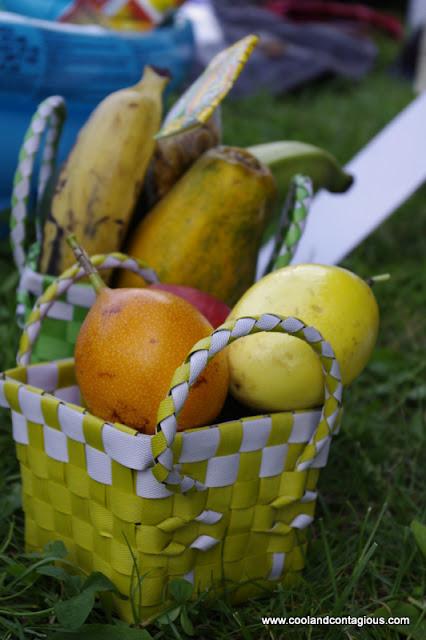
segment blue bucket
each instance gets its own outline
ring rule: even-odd
[[[174,91],[179,87],[191,65],[194,55],[194,40],[192,28],[189,22],[176,19],[169,24],[144,33],[110,31],[99,27],[89,26],[65,25],[0,11],[0,138],[2,142],[2,161],[0,169],[0,237],[6,237],[8,228],[1,211],[9,206],[13,177],[20,147],[31,117],[42,100],[50,95],[60,95],[65,98],[67,106],[67,121],[62,134],[58,157],[59,163],[65,159],[80,129],[96,105],[109,93],[137,82],[142,74],[143,67],[148,64],[169,70],[172,76],[168,91]]]

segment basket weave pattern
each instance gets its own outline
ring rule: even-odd
[[[49,287],[35,306],[21,340],[19,359],[21,366],[2,375],[0,379],[0,404],[11,408],[13,429],[22,476],[27,548],[40,549],[49,541],[60,539],[66,544],[72,561],[85,572],[97,570],[107,574],[123,594],[131,596],[144,619],[163,608],[165,589],[171,577],[183,577],[193,583],[196,592],[227,582],[241,585],[235,597],[238,601],[293,577],[304,565],[306,541],[305,530],[313,519],[319,470],[326,464],[331,438],[338,428],[342,393],[339,368],[331,348],[316,330],[295,318],[282,318],[272,314],[243,318],[223,325],[195,345],[183,364],[176,370],[167,395],[159,407],[157,433],[150,437],[123,425],[106,423],[82,408],[72,360],[30,365],[32,347],[44,319],[59,295],[64,295],[82,273],[74,266]],[[295,336],[309,343],[319,356],[324,373],[325,401],[322,411],[286,412],[246,418],[177,433],[176,416],[185,402],[190,387],[213,356],[236,339],[261,331],[271,331]],[[131,601],[115,600],[122,618],[132,620]],[[143,577],[141,589],[135,588],[137,573]]]
[[[85,572],[101,571],[111,579],[122,593],[129,595],[135,578],[131,548],[143,579],[141,594],[141,617],[146,617],[161,609],[164,602],[164,589],[170,577],[183,577],[192,582],[198,592],[226,579],[236,584],[256,580],[240,590],[239,598],[276,586],[277,581],[303,568],[305,552],[304,530],[313,520],[319,469],[326,464],[328,447],[324,447],[308,469],[296,471],[296,462],[305,449],[318,424],[320,412],[282,413],[243,419],[177,434],[172,447],[174,464],[180,465],[180,470],[203,484],[207,489],[186,494],[174,493],[155,479],[152,470],[151,438],[120,425],[110,425],[71,405],[70,400],[78,401],[78,390],[74,385],[72,362],[55,364],[35,365],[6,373],[8,380],[2,383],[1,402],[12,408],[13,430],[21,471],[26,522],[26,543],[29,550],[39,550],[49,541],[62,539],[69,551],[71,560]],[[121,616],[131,621],[130,602],[116,600]],[[55,395],[42,394],[40,388]]]

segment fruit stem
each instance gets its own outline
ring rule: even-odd
[[[67,237],[67,242],[71,248],[77,260],[89,279],[96,293],[99,294],[102,289],[106,288],[106,285],[100,276],[97,270],[91,262],[89,257],[85,250],[79,245],[74,234],[69,234]]]
[[[162,69],[158,67],[147,65],[144,69],[143,74],[140,80],[133,88],[139,91],[144,92],[150,91],[152,89],[162,91],[169,82],[172,75],[165,69]]]
[[[386,274],[381,274],[373,276],[366,278],[365,282],[371,287],[375,284],[389,280],[392,276],[388,273],[384,273]]]

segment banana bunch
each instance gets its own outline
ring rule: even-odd
[[[162,95],[168,79],[147,66],[141,80],[137,85],[110,94],[97,107],[79,134],[76,143],[59,175],[44,226],[39,271],[56,276],[74,263],[74,256],[66,241],[67,234],[74,233],[84,245],[89,254],[106,253],[118,250],[123,244],[136,202],[143,187],[146,172],[155,150],[156,143],[154,137],[160,127],[162,116]]]

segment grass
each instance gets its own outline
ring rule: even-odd
[[[108,588],[99,576],[88,586],[80,578],[70,579],[52,566],[53,560],[64,555],[60,546],[54,546],[39,557],[26,557],[23,547],[23,516],[19,506],[19,478],[7,413],[1,413],[0,450],[0,638],[27,638],[99,638],[187,638],[193,631],[197,639],[288,640],[312,639],[393,640],[404,637],[419,640],[426,638],[425,564],[426,530],[412,522],[426,523],[425,485],[426,433],[426,394],[424,353],[426,346],[426,191],[424,187],[345,261],[345,265],[363,276],[390,271],[392,279],[376,287],[382,316],[379,343],[369,367],[346,395],[346,411],[342,431],[333,444],[327,468],[322,472],[316,520],[312,528],[307,567],[300,582],[288,590],[280,588],[271,596],[233,609],[225,599],[187,601],[187,594],[176,594],[175,620],[161,618],[142,630],[131,629],[108,616]],[[224,105],[225,142],[244,145],[285,138],[302,140],[328,148],[343,164],[412,99],[409,85],[388,73],[388,66],[397,51],[392,44],[384,44],[376,70],[358,84],[343,80],[329,80],[285,97],[272,99],[265,95]],[[329,615],[370,616],[385,609],[413,617],[411,627],[307,626],[303,627],[263,626],[260,616]],[[0,336],[2,369],[13,364],[17,335],[13,319],[15,278],[7,248],[3,246],[0,256]],[[66,615],[81,613],[82,602],[91,612],[84,626],[72,633]],[[61,604],[82,593],[78,607],[61,609]],[[89,591],[104,594],[92,609]]]

